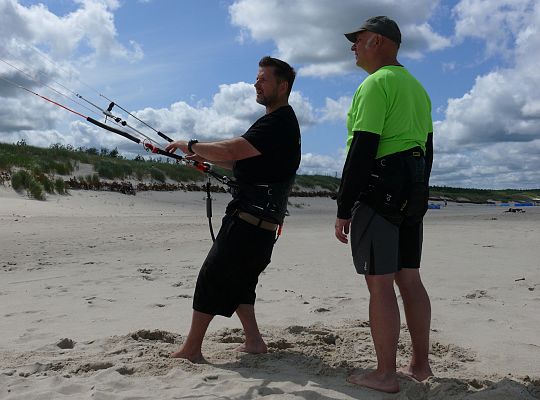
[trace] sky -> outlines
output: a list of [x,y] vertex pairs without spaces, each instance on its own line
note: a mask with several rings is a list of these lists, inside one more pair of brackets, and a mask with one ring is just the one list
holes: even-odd
[[[398,60],[423,84],[431,97],[434,126],[434,162],[430,185],[503,189],[540,188],[540,75],[538,65],[540,50],[540,0],[461,0],[457,1],[413,0],[148,0],[0,0],[0,76],[100,121],[104,118],[98,108],[106,109],[110,100],[174,139],[217,140],[242,135],[265,111],[255,100],[254,82],[260,57],[268,55],[288,61],[298,73],[289,101],[298,116],[302,133],[302,160],[299,173],[340,176],[345,157],[346,117],[353,93],[367,74],[355,65],[354,55],[343,33],[356,30],[370,16],[386,15],[398,22],[403,36]],[[145,151],[141,147],[113,133],[101,129],[76,116],[0,79],[0,142],[13,143],[23,140],[32,145],[47,147],[55,143],[76,147],[117,149],[128,158]],[[115,107],[112,111],[145,135],[159,141],[156,133]]]

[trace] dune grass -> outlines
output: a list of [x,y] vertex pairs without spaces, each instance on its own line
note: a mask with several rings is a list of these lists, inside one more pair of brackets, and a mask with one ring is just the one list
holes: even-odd
[[[116,149],[77,148],[55,144],[47,148],[30,146],[23,141],[14,144],[0,143],[0,172],[7,171],[12,175],[12,184],[15,190],[26,191],[30,196],[43,199],[46,193],[66,193],[64,180],[58,176],[68,176],[78,169],[80,164],[89,164],[93,166],[94,174],[78,178],[80,182],[85,182],[89,187],[99,189],[101,185],[101,179],[117,180],[134,179],[141,181],[146,179],[159,183],[165,183],[168,179],[178,183],[187,182],[199,182],[206,179],[206,175],[194,169],[160,157],[145,160],[141,155],[132,160],[124,159]],[[540,189],[520,190],[507,189],[498,190],[431,186],[429,197],[457,201],[483,203],[490,201],[529,201],[540,198]],[[297,175],[294,190],[308,192],[314,195],[323,195],[335,194],[339,189],[340,179],[332,176],[314,175]],[[216,172],[222,175],[231,175],[230,171],[216,167]]]

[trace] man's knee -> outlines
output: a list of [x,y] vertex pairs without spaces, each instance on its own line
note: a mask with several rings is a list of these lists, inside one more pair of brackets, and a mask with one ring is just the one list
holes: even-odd
[[366,275],[365,278],[368,288],[371,294],[383,293],[388,292],[394,290],[393,285],[396,273],[389,273],[391,274],[377,275]]
[[419,269],[402,269],[395,274],[395,281],[401,292],[410,289],[415,289],[422,285],[421,277],[420,276]]

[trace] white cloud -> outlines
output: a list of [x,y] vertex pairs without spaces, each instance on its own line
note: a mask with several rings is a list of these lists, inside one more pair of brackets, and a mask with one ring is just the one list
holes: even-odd
[[[139,45],[131,40],[131,50],[118,42],[113,13],[120,5],[117,0],[78,0],[79,8],[63,16],[55,15],[41,4],[26,7],[13,0],[0,0],[0,59],[0,77],[33,90],[39,94],[95,117],[97,110],[79,98],[78,105],[72,101],[75,97],[67,88],[76,88],[82,84],[78,79],[81,62],[85,69],[95,64],[97,59],[103,69],[116,60],[128,61],[139,60],[144,56]],[[12,142],[24,139],[31,145],[46,146],[54,143],[69,144],[76,147],[88,144],[92,147],[115,145],[121,142],[118,138],[111,139],[100,135],[83,135],[79,125],[72,125],[73,115],[12,85],[4,80],[0,80],[0,139]]]
[[530,22],[530,17],[538,3],[536,0],[462,0],[454,7],[453,12],[456,19],[456,40],[462,41],[468,38],[475,38],[485,41],[487,55],[505,55],[513,50],[515,37],[524,29],[524,26],[529,26]]
[[44,5],[40,4],[26,7],[13,0],[0,0],[0,44],[4,47],[11,50],[20,46],[21,42],[40,47],[44,46],[50,49],[55,59],[68,58],[82,45],[88,45],[93,51],[93,55],[103,58],[107,57],[133,59],[139,59],[143,56],[140,47],[135,43],[131,43],[133,50],[128,49],[117,41],[117,35],[112,11],[118,7],[118,1],[80,1],[81,7],[75,11],[63,16],[58,16],[49,11]]
[[336,100],[329,98],[325,98],[325,106],[322,112],[321,121],[345,121],[351,104],[352,98],[348,96],[342,96]]
[[302,154],[301,165],[300,163],[299,174],[310,174],[340,176],[345,157],[344,151],[341,151],[339,155],[333,156],[309,153]]
[[490,188],[538,188],[540,179],[540,138],[527,143],[520,142],[516,143],[494,143],[481,148],[462,149],[457,153],[438,153],[435,158],[431,181],[431,185],[441,185],[465,187]]
[[[255,102],[255,91],[253,85],[243,82],[226,85],[220,85],[219,92],[214,95],[212,103],[208,106],[200,105],[191,105],[183,101],[175,103],[166,109],[157,109],[147,108],[137,112],[136,116],[165,133],[170,132],[176,139],[187,139],[193,137],[209,140],[228,138],[241,135],[260,117],[264,114],[264,107]],[[290,103],[294,108],[299,121],[302,127],[306,127],[315,123],[315,118],[313,114],[313,108],[308,99],[298,92],[292,91],[290,98]]]
[[400,50],[401,55],[414,59],[418,59],[423,58],[426,52],[441,50],[450,46],[451,44],[451,40],[436,33],[430,25],[426,22],[422,23],[406,25],[402,31],[402,35],[404,43]]
[[262,2],[258,0],[237,0],[229,9],[232,23],[241,29],[242,42],[248,36],[257,41],[272,41],[277,45],[278,56],[291,63],[303,64],[298,73],[305,76],[322,76],[340,74],[355,68],[350,56],[350,43],[344,38],[343,34],[359,27],[363,21],[374,15],[389,15],[397,21],[403,34],[401,55],[416,58],[421,57],[425,51],[439,50],[450,45],[449,39],[437,34],[426,21],[438,3],[430,0],[417,0],[409,1],[406,7],[399,7],[402,3],[398,1],[389,1],[383,2],[372,0],[363,1],[361,5],[355,0],[340,0],[338,7],[335,2],[324,0],[298,0],[294,1],[270,0]]
[[[510,66],[478,76],[472,88],[463,97],[449,99],[445,112],[445,119],[435,124],[436,149],[440,153],[435,157],[434,181],[481,187],[540,187],[540,98],[540,78],[537,72],[537,56],[540,46],[538,31],[540,24],[540,3],[533,1],[498,1],[488,3],[494,7],[489,13],[485,12],[486,2],[482,0],[463,0],[455,7],[457,36],[464,39],[470,36],[486,40],[489,54],[503,50],[506,56],[511,55]],[[499,49],[490,48],[491,43],[500,43]],[[452,165],[454,158],[460,162]],[[501,26],[508,27],[502,31]]]

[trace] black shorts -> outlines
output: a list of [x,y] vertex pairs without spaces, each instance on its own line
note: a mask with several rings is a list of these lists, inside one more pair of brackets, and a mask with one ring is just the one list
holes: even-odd
[[353,262],[358,273],[366,275],[379,275],[397,272],[403,268],[420,268],[423,234],[423,226],[422,221],[405,219],[400,226],[395,225],[380,215],[365,203],[359,202],[354,207],[350,230],[350,238]]
[[263,229],[250,224],[232,215],[226,215],[223,219],[221,228],[211,249],[199,272],[193,302],[193,309],[207,314],[231,317],[240,304],[254,304],[256,296],[255,291],[259,275],[267,266],[270,262],[275,239],[275,232]]

